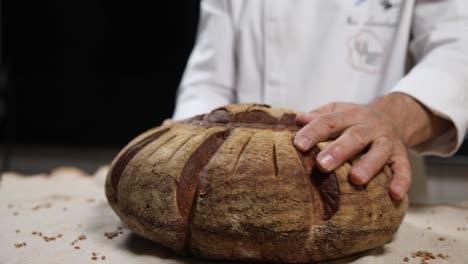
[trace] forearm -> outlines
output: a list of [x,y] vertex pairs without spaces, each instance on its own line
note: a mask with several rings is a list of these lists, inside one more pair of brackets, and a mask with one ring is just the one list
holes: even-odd
[[441,135],[453,126],[453,123],[446,119],[440,117],[434,114],[422,104],[412,97],[403,93],[395,92],[379,98],[370,104],[371,108],[384,114],[384,117],[389,119],[388,121],[394,125],[395,131],[402,139],[405,145],[410,148],[431,140]]

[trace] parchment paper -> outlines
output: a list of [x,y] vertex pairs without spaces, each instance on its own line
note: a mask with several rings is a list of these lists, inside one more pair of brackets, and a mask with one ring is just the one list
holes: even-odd
[[[108,205],[104,193],[104,184],[107,168],[103,167],[97,171],[95,175],[87,175],[77,169],[69,168],[58,169],[47,175],[24,176],[11,173],[4,174],[0,182],[0,264],[23,263],[27,264],[44,263],[138,263],[142,264],[157,263],[234,263],[219,261],[205,261],[179,256],[164,248],[137,236],[124,227]],[[427,259],[425,263],[468,263],[468,206],[458,205],[411,205],[402,225],[395,238],[389,243],[379,248],[343,259],[331,261],[324,263],[355,263],[360,264],[399,263],[424,263],[422,257],[412,257],[416,252],[421,251],[432,253],[436,259]]]

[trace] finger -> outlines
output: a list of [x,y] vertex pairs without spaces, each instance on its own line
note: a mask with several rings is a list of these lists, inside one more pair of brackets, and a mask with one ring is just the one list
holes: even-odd
[[300,126],[304,126],[307,125],[307,124],[320,116],[320,114],[301,113],[298,113],[295,119],[296,125]]
[[297,148],[301,151],[306,151],[310,149],[319,142],[324,141],[339,134],[339,133],[345,129],[348,124],[349,120],[345,118],[345,114],[341,113],[334,113],[332,114],[319,116],[298,131],[294,139],[294,143]]
[[360,106],[356,104],[348,103],[330,103],[316,109],[312,110],[307,113],[301,113],[296,116],[296,124],[301,126],[305,125],[314,119],[319,117],[317,116],[332,114],[342,112],[346,112],[353,115],[354,120],[362,120],[368,117],[367,112]]
[[326,172],[329,172],[336,169],[336,168],[349,159],[359,153],[371,143],[373,138],[372,130],[362,125],[357,125],[349,128],[339,137],[335,141],[331,143],[318,154],[317,159],[318,165],[320,169]]
[[175,120],[168,118],[170,119],[165,119],[162,124],[163,125],[170,125],[176,122]]
[[338,103],[334,102],[333,103],[329,103],[321,106],[317,108],[310,110],[309,113],[323,114],[327,114],[335,111],[335,109],[342,103]]
[[326,104],[318,108],[311,110],[308,112],[303,112],[296,115],[296,124],[300,126],[303,126],[310,122],[314,119],[321,115],[328,114],[329,114],[340,108],[340,104],[341,105],[345,103],[334,103],[336,102],[332,103]]
[[387,162],[390,158],[393,152],[393,143],[391,139],[387,137],[379,137],[372,142],[369,151],[367,152],[354,162],[352,168],[350,172],[350,179],[354,184],[361,185],[368,183],[383,167]]
[[392,198],[396,200],[402,200],[405,196],[409,189],[411,184],[411,167],[408,159],[408,155],[404,146],[401,146],[399,151],[400,153],[393,158],[393,162],[391,167],[393,172],[393,178],[390,184],[389,191]]
[[336,102],[332,102],[334,103],[329,103],[319,107],[310,111],[309,112],[309,113],[314,114],[327,114],[340,111],[345,111],[358,106],[357,104],[352,103]]

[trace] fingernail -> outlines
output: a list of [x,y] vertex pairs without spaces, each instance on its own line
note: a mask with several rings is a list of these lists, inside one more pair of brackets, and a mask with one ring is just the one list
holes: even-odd
[[301,136],[299,137],[295,137],[294,142],[294,144],[302,150],[306,150],[308,149],[309,141],[307,138]]
[[355,184],[365,184],[367,180],[366,176],[365,176],[363,171],[357,168],[353,168],[352,172],[353,178]]
[[318,161],[323,168],[327,170],[329,170],[333,169],[334,163],[335,162],[333,156],[328,153],[324,153],[320,155],[319,154]]
[[403,198],[404,194],[402,187],[399,185],[397,185],[392,188],[394,193],[395,194],[397,199],[399,200]]

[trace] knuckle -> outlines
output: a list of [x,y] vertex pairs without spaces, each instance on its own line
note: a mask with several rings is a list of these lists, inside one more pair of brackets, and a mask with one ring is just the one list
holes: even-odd
[[355,127],[348,129],[348,131],[349,135],[353,141],[355,145],[356,145],[361,148],[365,148],[368,144],[367,138],[368,138],[367,134],[363,129],[359,129]]
[[332,102],[331,104],[330,102],[327,106],[327,110],[328,108],[330,112],[334,112],[338,105],[338,103],[336,102]]
[[303,133],[298,136],[300,137],[307,140],[307,141],[312,142],[314,139],[314,137],[307,133]]
[[309,125],[302,130],[301,131],[299,135],[299,136],[304,138],[311,142],[316,142],[318,141],[320,137],[320,133],[315,126]]
[[404,143],[399,140],[395,143],[394,149],[394,153],[397,154],[403,158],[401,159],[405,159],[409,167],[408,152],[408,151]]
[[326,149],[329,154],[336,159],[341,161],[342,160],[346,159],[347,155],[344,148],[343,148],[340,143],[339,145],[336,141],[334,142],[327,147],[329,148]]
[[335,131],[337,127],[337,123],[335,118],[334,118],[329,115],[322,115],[324,116],[320,116],[318,119],[319,124],[323,125],[327,131],[328,132],[330,132]]
[[394,144],[390,138],[386,137],[381,137],[377,139],[376,138],[375,144],[376,142],[376,149],[377,149],[383,153],[384,155],[389,157],[390,156],[393,154]]
[[369,113],[368,112],[364,107],[358,106],[353,106],[349,111],[350,114],[357,120],[367,120],[368,118]]

